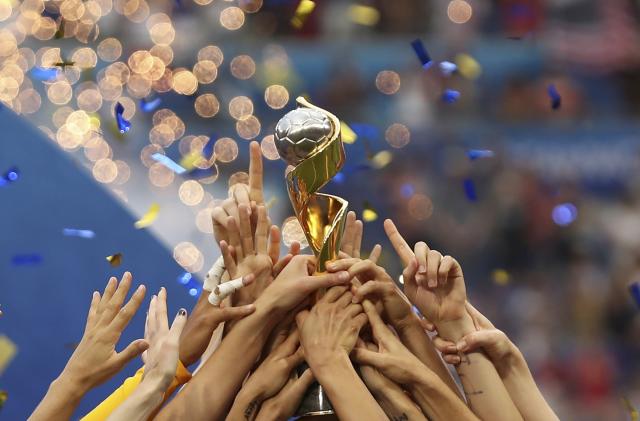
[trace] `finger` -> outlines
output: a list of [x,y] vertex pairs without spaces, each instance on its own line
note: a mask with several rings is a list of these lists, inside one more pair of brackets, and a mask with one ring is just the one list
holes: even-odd
[[309,314],[309,310],[303,310],[296,314],[295,318],[296,324],[299,330],[301,330],[303,325]]
[[448,278],[449,273],[454,265],[456,260],[451,257],[447,255],[442,258],[439,265],[437,275],[437,285],[444,285]]
[[350,303],[347,307],[346,311],[348,315],[352,318],[354,318],[362,313],[365,317],[365,324],[368,319],[365,313],[363,313],[363,307],[359,304]]
[[[442,259],[442,254],[436,250],[430,250],[427,256],[427,275],[428,285],[430,288],[434,288],[438,286],[438,272]],[[446,282],[446,276],[445,279]]]
[[224,322],[232,320],[240,319],[249,315],[255,312],[256,308],[254,304],[248,304],[248,305],[233,307],[228,307],[220,308],[220,312],[218,318],[219,322]]
[[158,295],[156,307],[156,321],[158,329],[162,332],[166,332],[169,328],[168,323],[167,307],[166,294],[166,289],[162,286]]
[[445,354],[441,356],[445,362],[452,365],[459,365],[461,362],[461,357],[457,354]]
[[229,241],[226,226],[226,222],[229,215],[227,213],[222,207],[218,206],[213,209],[211,214],[213,226],[214,237],[217,244],[221,241]]
[[142,339],[137,339],[130,343],[125,349],[115,355],[114,364],[118,367],[118,371],[128,363],[149,348],[149,343]]
[[388,295],[395,293],[395,287],[393,283],[380,281],[370,281],[365,283],[357,289],[354,295],[354,302],[357,303],[364,301],[365,298],[372,296],[382,297]]
[[401,259],[405,267],[414,256],[414,254],[412,250],[401,235],[393,222],[389,219],[384,221],[384,226],[385,232],[396,252]]
[[345,224],[345,228],[342,240],[341,250],[353,258],[353,245],[355,230],[355,226],[356,216],[354,211],[348,211]]
[[179,343],[179,340],[183,330],[187,322],[187,311],[182,307],[178,312],[172,323],[171,327],[169,330],[169,336],[171,340],[175,343]]
[[271,259],[273,265],[275,265],[278,261],[280,254],[280,240],[281,240],[279,227],[275,225],[271,225],[269,233],[269,243],[267,252]]
[[369,255],[368,260],[369,260],[375,263],[379,260],[382,250],[382,246],[380,244],[376,244],[373,248]]
[[427,268],[428,260],[429,248],[425,242],[417,242],[414,248],[415,256],[417,260],[418,264],[418,269],[417,273],[416,278],[417,283],[422,286],[426,286],[428,278],[427,277]]
[[419,319],[421,327],[425,330],[432,332],[436,331],[435,325],[431,322],[425,318],[421,318]]
[[243,255],[245,256],[254,255],[254,245],[250,219],[249,208],[243,204],[239,206],[239,213],[240,217],[239,224],[240,235]]
[[294,256],[298,255],[301,249],[301,245],[300,242],[296,241],[293,241],[291,244],[289,252],[291,254]]
[[263,189],[263,168],[262,155],[260,146],[257,141],[252,141],[250,145],[250,154],[249,177],[249,193],[250,199],[258,204],[264,204]]
[[[369,322],[368,316],[364,313],[359,313],[353,320],[354,325],[359,335],[359,331]],[[358,307],[356,306],[354,305],[354,307]]]
[[257,210],[258,216],[258,222],[256,227],[255,236],[256,237],[255,242],[256,252],[260,254],[267,254],[268,250],[268,242],[269,226],[267,218],[267,212],[265,206],[258,206]]
[[404,282],[405,292],[407,287],[411,287],[415,288],[417,285],[415,278],[417,271],[418,264],[417,259],[414,257],[409,260],[408,264],[403,271],[403,274],[402,274]]
[[360,258],[362,238],[363,236],[363,222],[360,220],[356,220],[355,223],[353,240],[353,244],[352,257]]
[[122,332],[136,313],[141,305],[145,295],[146,289],[144,285],[140,285],[127,303],[118,313],[110,324],[110,328],[112,328],[118,332]]
[[344,271],[343,272],[322,274],[321,275],[309,276],[306,281],[301,279],[301,282],[304,286],[305,290],[310,293],[322,288],[328,288],[333,286],[342,285],[346,285],[351,279],[348,272]]
[[314,378],[313,374],[310,369],[306,369],[300,377],[288,388],[287,393],[287,401],[291,403],[291,408],[297,408],[299,405],[305,393],[314,382]]
[[441,337],[437,335],[432,338],[432,341],[437,350],[442,353],[455,354],[457,355],[458,351],[455,343],[441,338]]
[[[221,205],[223,209],[224,209],[228,216],[234,217],[238,222],[239,218],[238,205],[233,197],[229,197],[223,201]],[[226,221],[223,225],[227,227],[228,228],[227,222]]]
[[337,272],[347,270],[352,266],[362,261],[361,259],[355,258],[344,258],[346,259],[341,259],[329,262],[326,265],[327,270],[331,272]]
[[362,365],[366,365],[374,367],[383,370],[386,364],[384,362],[385,360],[383,355],[377,352],[362,348],[355,348],[353,355],[355,361]]
[[237,278],[220,284],[213,289],[209,295],[208,300],[211,305],[218,307],[225,298],[231,295],[236,291],[248,285],[255,280],[255,275],[251,273],[251,274],[246,275],[241,278]]
[[234,247],[238,261],[241,261],[245,255],[242,248],[240,236],[240,232],[238,228],[238,223],[234,217],[229,216],[227,219],[227,229],[229,237],[229,244]]
[[322,298],[321,301],[329,303],[331,303],[335,302],[343,296],[348,289],[347,287],[343,286],[336,286],[329,289]]
[[102,295],[102,298],[98,305],[97,314],[99,317],[103,313],[115,291],[118,283],[117,278],[111,277],[108,282]]
[[506,336],[502,331],[495,329],[489,330],[474,331],[466,335],[456,343],[456,347],[459,352],[470,352],[479,348],[495,346],[506,340],[508,340]]
[[98,291],[94,291],[92,295],[92,299],[90,305],[85,326],[85,332],[94,325],[97,321],[97,314],[98,306],[100,302],[100,294]]
[[379,344],[386,344],[388,337],[391,334],[389,330],[382,320],[380,316],[377,312],[374,305],[369,301],[365,300],[362,305],[367,316],[370,324],[373,335]]
[[374,280],[387,281],[393,283],[392,279],[389,276],[385,271],[370,260],[362,260],[355,264],[348,269],[348,271],[351,277],[358,277],[362,282],[363,278],[365,281]]
[[335,305],[339,308],[345,308],[350,304],[351,304],[353,296],[351,292],[346,288],[345,287],[345,292],[335,301]]
[[113,295],[110,300],[105,310],[102,315],[101,319],[106,323],[111,323],[111,322],[121,308],[129,290],[132,282],[132,278],[130,272],[125,272],[122,279]]
[[299,346],[292,355],[289,356],[284,359],[286,363],[290,370],[298,366],[303,362],[304,362],[304,352],[303,347]]
[[237,183],[230,188],[232,194],[238,206],[245,205],[248,209],[248,214],[251,215],[251,201],[249,197],[249,187],[245,184],[241,183]]
[[235,277],[237,272],[237,268],[235,260],[231,254],[231,251],[229,246],[225,241],[221,241],[219,245],[223,259],[225,267],[231,277]]
[[277,351],[276,351],[278,355],[286,356],[290,356],[294,354],[299,347],[299,333],[298,329],[293,329],[295,330],[291,331],[283,343],[279,345]]
[[470,302],[466,301],[465,305],[468,312],[477,324],[480,329],[495,329],[495,327],[490,320],[477,310]]
[[156,317],[156,305],[157,297],[154,293],[150,301],[148,314],[147,317],[148,339],[151,341],[156,333],[157,329],[156,324],[157,326]]
[[293,255],[289,254],[287,254],[273,266],[273,277],[275,278],[282,270],[289,263],[293,257]]

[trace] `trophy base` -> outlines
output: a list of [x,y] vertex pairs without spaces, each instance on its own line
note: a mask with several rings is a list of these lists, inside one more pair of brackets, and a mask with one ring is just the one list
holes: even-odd
[[[333,415],[334,411],[329,400],[320,384],[315,381],[307,391],[304,396],[299,407],[295,413],[295,417],[304,417],[329,415]],[[305,362],[302,365],[298,367],[298,374],[300,375],[309,367]]]

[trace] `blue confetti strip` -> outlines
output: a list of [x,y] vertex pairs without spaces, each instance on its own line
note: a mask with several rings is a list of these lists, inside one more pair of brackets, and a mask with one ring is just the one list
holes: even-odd
[[190,296],[196,297],[199,296],[202,291],[202,285],[194,278],[192,274],[188,272],[184,272],[183,274],[179,275],[177,279],[178,283],[184,286]]
[[473,180],[472,180],[468,178],[463,181],[464,192],[468,200],[473,202],[477,201],[477,196],[475,186]]
[[439,63],[439,66],[442,74],[446,76],[450,76],[452,74],[457,71],[457,65],[454,63],[448,61],[444,61]]
[[56,79],[59,73],[59,69],[55,67],[51,68],[37,67],[33,67],[30,72],[32,77],[38,80],[43,81],[50,81]]
[[449,104],[454,103],[460,98],[460,92],[452,89],[446,89],[442,95],[442,101]]
[[172,160],[168,157],[162,154],[158,153],[154,153],[151,158],[158,162],[162,164],[173,171],[177,174],[182,174],[186,172],[186,169],[181,166],[177,163]]
[[489,150],[471,149],[467,151],[467,155],[470,160],[473,161],[477,159],[494,157],[493,156],[495,155],[493,151]]
[[629,285],[629,291],[637,306],[640,308],[640,282],[636,281]]
[[85,238],[89,239],[95,237],[95,233],[93,231],[89,230],[78,229],[68,228],[64,228],[63,231],[63,235],[68,236]]
[[554,84],[549,84],[547,90],[549,96],[551,100],[551,107],[554,111],[555,110],[559,109],[561,106],[561,97]]
[[11,260],[12,264],[15,266],[32,266],[37,265],[41,263],[43,259],[41,255],[37,254],[22,254],[20,255],[14,255]]
[[411,42],[411,47],[412,46],[422,65],[425,70],[429,68],[433,64],[432,60],[425,47],[423,43],[420,39],[416,39]]
[[139,103],[140,107],[143,112],[151,112],[158,108],[159,106],[162,102],[161,98],[158,97],[154,99],[149,101],[148,101],[144,98],[140,99]]
[[118,129],[121,133],[125,133],[129,131],[131,126],[131,123],[123,117],[124,109],[123,105],[119,102],[117,102],[115,108],[115,113]]

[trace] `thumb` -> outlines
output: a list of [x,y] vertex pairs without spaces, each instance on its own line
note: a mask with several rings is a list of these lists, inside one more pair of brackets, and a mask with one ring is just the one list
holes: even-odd
[[225,307],[220,309],[220,318],[219,322],[224,322],[236,319],[242,318],[253,313],[256,309],[255,304],[249,304],[244,306],[232,307]]
[[415,281],[415,277],[418,267],[418,263],[415,257],[411,257],[409,261],[402,274],[405,286],[417,287]]
[[472,332],[466,335],[456,343],[457,350],[463,352],[468,352],[476,350],[479,348],[484,348],[488,351],[499,346],[505,341],[506,337],[504,333],[496,329],[492,330],[484,330]]
[[338,285],[345,285],[351,278],[350,274],[346,271],[342,271],[337,273],[329,273],[318,275],[308,277],[306,282],[302,283],[306,286],[308,294],[322,288],[327,288]]
[[365,365],[371,366],[382,370],[384,367],[384,357],[380,353],[367,349],[361,347],[359,348],[355,348],[352,355],[353,355],[354,360],[360,364]]
[[142,339],[137,339],[130,343],[125,349],[120,352],[116,354],[116,364],[122,367],[145,351],[149,348],[149,344],[146,340]]

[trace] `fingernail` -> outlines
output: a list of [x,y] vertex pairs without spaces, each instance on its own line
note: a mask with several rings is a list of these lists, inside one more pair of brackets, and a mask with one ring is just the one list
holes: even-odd
[[181,308],[178,313],[179,316],[186,316],[187,313],[185,309],[183,308]]
[[345,281],[349,279],[349,273],[346,271],[342,271],[338,273],[338,279],[341,281]]
[[463,351],[467,346],[467,344],[465,340],[463,339],[456,343],[456,349],[459,351]]
[[419,267],[419,273],[425,273],[427,269],[425,265],[421,264]]

